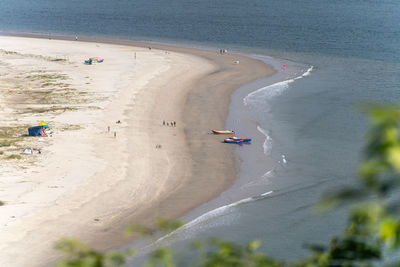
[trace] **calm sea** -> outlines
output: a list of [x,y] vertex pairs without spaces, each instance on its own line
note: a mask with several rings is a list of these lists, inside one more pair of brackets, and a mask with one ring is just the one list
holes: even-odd
[[[357,105],[364,102],[400,102],[400,2],[396,0],[301,0],[172,0],[168,1],[154,0],[84,0],[1,0],[0,5],[0,31],[7,32],[73,35],[83,35],[91,37],[147,40],[234,49],[251,54],[263,54],[286,60],[291,77],[286,77],[281,73],[280,80],[290,79],[252,93],[249,88],[242,88],[234,96],[233,105],[247,113],[237,121],[231,114],[228,124],[242,124],[250,127],[247,133],[253,133],[258,139],[253,146],[258,146],[263,153],[255,154],[247,146],[237,151],[244,160],[240,178],[250,182],[242,187],[250,186],[253,179],[266,194],[246,198],[238,203],[220,208],[205,220],[195,223],[190,227],[191,231],[173,243],[178,248],[193,238],[215,236],[241,243],[257,238],[264,242],[262,250],[273,256],[288,259],[307,256],[307,252],[301,245],[308,242],[325,242],[343,226],[345,219],[343,210],[317,216],[313,211],[313,206],[327,190],[353,182],[359,159],[363,136],[367,126],[366,118],[358,112]],[[300,79],[292,79],[309,70],[312,65],[313,69]],[[252,90],[259,89],[266,86],[254,84]],[[280,69],[280,60],[274,60],[274,64]],[[265,84],[277,82],[272,79]]]

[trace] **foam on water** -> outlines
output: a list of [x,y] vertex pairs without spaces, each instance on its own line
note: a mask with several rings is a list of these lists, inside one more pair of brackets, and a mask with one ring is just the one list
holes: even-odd
[[205,229],[206,223],[217,217],[228,215],[230,211],[234,208],[240,205],[264,199],[274,192],[273,191],[269,191],[259,195],[243,199],[230,204],[219,207],[204,214],[185,224],[179,228],[172,232],[162,237],[157,240],[149,246],[157,245],[159,243],[164,241],[173,236],[178,235],[180,239],[186,239],[190,238],[190,234],[188,230],[195,228],[194,230],[198,230],[201,224],[201,229]]
[[287,163],[286,156],[285,155],[281,155],[282,159],[282,163],[285,164]]
[[273,175],[275,171],[275,169],[272,169],[268,171],[263,175],[263,178],[268,178],[272,176],[273,176]]
[[312,65],[308,70],[301,75],[297,77],[283,81],[275,83],[271,85],[263,87],[249,94],[244,98],[243,102],[245,106],[246,106],[251,103],[251,104],[255,103],[259,100],[265,101],[266,99],[270,99],[274,97],[279,95],[287,89],[288,89],[290,84],[297,80],[305,77],[310,75],[313,69]]
[[310,75],[314,67],[312,65],[302,76],[295,78],[297,79],[305,77]]
[[263,148],[264,154],[269,155],[272,147],[272,138],[268,135],[268,131],[259,126],[257,126],[257,130],[263,134],[266,138],[263,144]]

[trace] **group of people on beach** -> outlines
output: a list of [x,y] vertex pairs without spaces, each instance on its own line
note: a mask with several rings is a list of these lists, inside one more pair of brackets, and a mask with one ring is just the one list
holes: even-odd
[[166,126],[164,125],[169,126],[176,127],[176,121],[166,122],[164,119],[163,122],[163,126]]
[[[111,131],[111,127],[109,126],[107,126],[107,131],[110,132]],[[113,134],[114,136],[115,139],[117,136],[117,134],[115,130]],[[117,124],[121,124],[121,120],[117,120],[116,123]]]

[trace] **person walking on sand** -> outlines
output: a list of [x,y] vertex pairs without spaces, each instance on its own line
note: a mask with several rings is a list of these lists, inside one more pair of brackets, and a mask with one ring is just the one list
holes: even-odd
[[165,126],[165,120],[163,120],[163,126]]
[[176,121],[173,122],[174,126],[175,128],[176,126]]

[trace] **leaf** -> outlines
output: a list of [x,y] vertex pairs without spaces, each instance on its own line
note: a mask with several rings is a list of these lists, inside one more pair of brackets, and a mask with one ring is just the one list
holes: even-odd
[[388,147],[387,153],[387,157],[388,161],[392,166],[395,170],[400,171],[400,146],[394,146],[389,148]]
[[158,218],[157,221],[157,225],[160,231],[167,233],[171,232],[182,226],[184,224],[180,221],[176,220],[170,220],[163,218]]
[[127,235],[138,234],[142,236],[151,236],[153,232],[151,229],[138,224],[130,224],[127,228],[126,226],[125,233]]
[[387,219],[381,224],[379,232],[380,238],[386,242],[392,242],[392,240],[395,235],[397,228],[396,222],[395,221],[391,219]]
[[319,202],[316,207],[317,212],[322,213],[326,212],[332,209],[345,204],[348,204],[355,201],[359,201],[359,200],[367,195],[366,192],[357,188],[345,187],[342,188],[334,191],[335,192],[330,193]]
[[253,252],[257,250],[261,245],[261,241],[257,240],[252,240],[254,241],[249,242],[247,246],[247,250],[251,252]]

